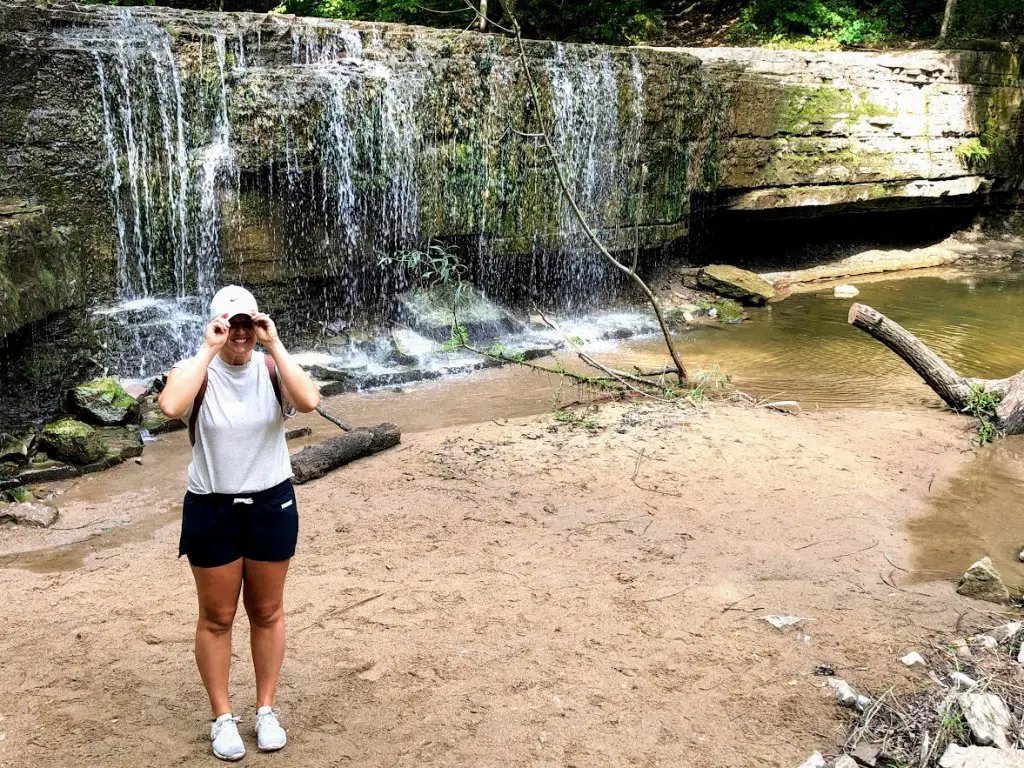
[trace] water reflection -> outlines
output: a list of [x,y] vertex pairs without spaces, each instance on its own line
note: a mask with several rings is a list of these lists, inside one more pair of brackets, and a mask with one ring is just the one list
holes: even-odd
[[[737,325],[717,325],[701,329],[682,341],[682,353],[688,365],[705,368],[716,363],[732,375],[735,385],[752,395],[799,401],[804,409],[845,407],[876,408],[941,407],[941,402],[907,365],[880,344],[846,322],[851,301],[837,299],[828,294],[802,294],[764,309],[748,310],[753,321]],[[984,272],[957,272],[858,285],[861,293],[857,300],[883,312],[917,335],[963,375],[991,378],[1008,376],[1024,368],[1024,315],[1020,311],[1024,294],[1024,271],[1007,270]],[[634,363],[638,351],[646,364],[660,365],[664,354],[654,339],[636,349],[623,350],[622,359]]]
[[977,559],[988,555],[1009,586],[1024,584],[1024,567],[1017,557],[1024,544],[1024,518],[1021,514],[1021,503],[1024,498],[1024,478],[1020,469],[1024,464],[1024,437],[1011,437],[985,448],[964,463],[948,484],[936,489],[928,514],[910,521],[907,526],[913,543],[912,564],[915,579],[957,578]]

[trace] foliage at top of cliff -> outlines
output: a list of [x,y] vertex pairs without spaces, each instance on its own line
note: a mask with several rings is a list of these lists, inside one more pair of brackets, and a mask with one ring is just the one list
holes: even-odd
[[[528,38],[616,44],[711,45],[735,44],[822,49],[905,45],[912,41],[933,42],[939,35],[946,0],[487,0],[487,16],[500,25],[508,26],[513,13]],[[416,24],[446,28],[468,29],[472,25],[481,0],[282,0],[182,0],[82,0],[124,5],[155,4],[202,10],[281,12],[307,16]],[[949,33],[950,41],[986,39],[1024,41],[1024,2],[1020,0],[958,0]]]
[[[824,49],[902,45],[912,41],[933,42],[939,37],[946,0],[698,0],[681,10],[676,0],[667,0],[663,12],[668,23],[666,38],[671,43],[687,45],[710,45],[733,44]],[[948,36],[951,41],[987,39],[1024,41],[1024,4],[1019,0],[957,0]]]
[[[614,44],[632,44],[658,41],[664,30],[657,0],[490,0],[487,9],[488,18],[507,28],[513,12],[527,38]],[[467,29],[474,23],[475,13],[468,5],[480,8],[480,0],[349,0],[214,0],[81,0],[87,3],[106,3],[116,5],[161,5],[198,10],[278,12],[307,16],[414,24],[446,28]]]

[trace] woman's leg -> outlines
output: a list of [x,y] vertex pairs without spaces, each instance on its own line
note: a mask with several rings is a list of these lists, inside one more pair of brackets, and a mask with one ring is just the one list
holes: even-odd
[[229,700],[229,680],[231,656],[231,640],[232,628],[243,577],[242,558],[223,566],[208,568],[192,567],[197,589],[199,609],[195,643],[195,656],[198,668],[209,697],[214,719],[231,711]]
[[290,561],[264,562],[245,558],[244,563],[244,588],[243,601],[251,624],[251,647],[256,679],[257,697],[257,707],[272,706],[284,656],[285,644],[285,628],[283,604],[285,579]]

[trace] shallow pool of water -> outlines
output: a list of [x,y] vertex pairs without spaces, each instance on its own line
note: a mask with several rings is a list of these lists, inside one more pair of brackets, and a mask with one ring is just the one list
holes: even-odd
[[[734,325],[717,324],[701,328],[682,341],[680,350],[688,367],[720,366],[740,389],[758,397],[798,400],[804,410],[841,407],[876,408],[940,407],[939,399],[902,360],[868,335],[848,324],[846,315],[853,301],[836,299],[830,293],[798,295],[764,309],[749,309],[750,321]],[[1024,367],[1024,270],[954,272],[863,283],[856,301],[873,306],[917,335],[962,375],[989,378],[1009,376]],[[656,340],[621,348],[616,356],[621,364],[634,363],[639,354],[641,365],[659,366],[665,356]]]

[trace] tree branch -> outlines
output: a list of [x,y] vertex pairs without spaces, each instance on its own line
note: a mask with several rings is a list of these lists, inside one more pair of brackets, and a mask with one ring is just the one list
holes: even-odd
[[658,303],[651,290],[635,271],[614,257],[603,244],[588,223],[569,186],[559,153],[552,145],[549,129],[542,110],[539,92],[528,61],[523,43],[520,25],[515,17],[511,19],[517,43],[519,58],[524,70],[534,103],[543,141],[552,158],[560,188],[568,201],[576,219],[593,245],[605,259],[634,282],[644,295],[652,307],[657,319],[669,353],[675,365],[679,382],[684,385],[688,382],[686,369],[675,347]]

